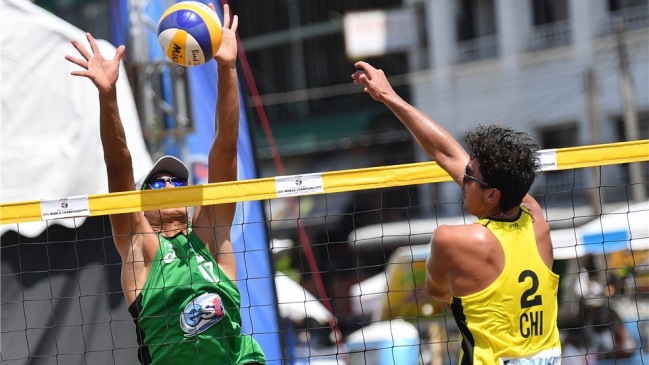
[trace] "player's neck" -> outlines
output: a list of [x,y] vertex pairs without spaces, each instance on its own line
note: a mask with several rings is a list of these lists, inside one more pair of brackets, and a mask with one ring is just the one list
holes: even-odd
[[486,208],[482,213],[478,215],[479,219],[483,219],[485,218],[497,220],[510,220],[516,218],[519,212],[520,208],[516,207],[509,209],[505,211],[501,210],[497,205],[495,205]]
[[173,237],[180,233],[184,235],[188,235],[188,224],[186,223],[174,221],[175,222],[167,222],[161,226],[151,226],[152,230],[157,233],[165,237]]
[[150,225],[153,231],[160,234],[165,237],[172,237],[180,233],[187,234],[189,225],[187,210],[183,208],[181,209],[165,209],[154,212],[149,212],[146,215]]
[[519,207],[515,207],[503,212],[502,210],[497,213],[489,215],[488,217],[492,219],[501,220],[511,220],[516,218],[519,213],[520,209]]

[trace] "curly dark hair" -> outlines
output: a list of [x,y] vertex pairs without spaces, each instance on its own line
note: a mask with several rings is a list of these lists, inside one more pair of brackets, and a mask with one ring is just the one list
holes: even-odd
[[499,204],[500,209],[505,211],[521,204],[522,200],[529,191],[537,175],[537,171],[540,167],[540,161],[538,155],[539,145],[533,140],[529,134],[511,129],[492,125],[487,127],[481,125],[473,132],[468,133],[466,138],[471,158],[479,161],[479,168],[484,180],[490,187],[497,188],[501,193],[501,198]]

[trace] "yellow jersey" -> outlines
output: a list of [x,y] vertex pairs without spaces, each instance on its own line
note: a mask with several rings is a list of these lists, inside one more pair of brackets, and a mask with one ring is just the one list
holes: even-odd
[[477,222],[487,228],[495,235],[503,249],[505,260],[504,268],[499,277],[488,287],[476,293],[460,297],[453,296],[451,305],[455,320],[459,328],[461,345],[459,365],[515,365],[520,364],[557,365],[561,363],[561,348],[559,332],[557,325],[558,304],[557,299],[559,277],[546,266],[538,251],[532,218],[527,208],[522,207],[518,217],[511,220],[482,219]]

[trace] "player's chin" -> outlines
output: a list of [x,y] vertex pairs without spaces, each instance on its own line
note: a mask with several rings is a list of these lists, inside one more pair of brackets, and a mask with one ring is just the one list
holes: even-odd
[[187,215],[188,213],[188,208],[184,207],[179,207],[177,208],[173,208],[161,209],[159,210],[160,212],[163,217],[167,216],[174,217],[182,217]]
[[464,211],[470,214],[473,214],[472,211],[471,207],[465,200],[463,196],[462,201],[462,206]]
[[152,219],[159,220],[163,222],[169,220],[181,220],[186,218],[188,214],[188,209],[185,207],[178,208],[169,208],[153,210],[145,211],[144,213],[147,218],[151,221]]

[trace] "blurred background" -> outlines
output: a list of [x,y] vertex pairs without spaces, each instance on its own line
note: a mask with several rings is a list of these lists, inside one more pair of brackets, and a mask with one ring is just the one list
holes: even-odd
[[[459,140],[478,125],[499,124],[530,133],[544,150],[649,138],[649,6],[647,0],[230,0],[231,11],[240,17],[239,77],[258,178],[419,162],[430,160],[391,112],[350,82],[356,60],[364,60],[385,71],[398,95],[438,121]],[[432,230],[439,224],[472,221],[462,211],[460,190],[452,182],[265,201],[263,207],[274,268],[303,286],[324,304],[324,316],[295,319],[285,326],[298,335],[290,341],[309,343],[323,351],[309,362],[383,363],[366,347],[370,340],[357,332],[374,324],[390,323],[407,337],[413,327],[419,349],[414,363],[437,364],[455,363],[459,349],[451,317],[423,291],[425,250],[414,246],[427,245]],[[196,184],[204,177],[204,159],[193,151],[196,128],[191,99],[198,96],[191,88],[191,72],[166,61],[155,42],[156,15],[175,1],[113,0],[35,0],[35,4],[75,26],[115,45],[127,45],[124,63],[136,105],[146,149],[154,160],[164,154],[174,154],[190,164]],[[647,255],[645,246],[642,254],[616,251],[618,266],[611,266],[611,252],[582,252],[558,257],[555,271],[563,274],[560,324],[566,347],[573,343],[577,355],[563,363],[607,362],[616,351],[594,350],[595,335],[589,333],[588,294],[584,292],[588,278],[611,294],[624,298],[616,316],[634,313],[631,350],[616,356],[633,362],[648,351],[647,312],[637,308],[647,304]],[[538,178],[531,191],[547,211],[547,217],[554,231],[569,229],[574,240],[578,228],[607,212],[648,211],[649,163],[549,172]],[[340,351],[332,332],[340,331],[350,355],[342,360],[326,360]],[[639,223],[629,229],[645,232],[640,245],[646,244],[646,226]],[[359,340],[363,345],[363,359],[352,354]],[[294,358],[310,359],[295,348]],[[335,317],[336,329],[330,329],[330,316]]]

